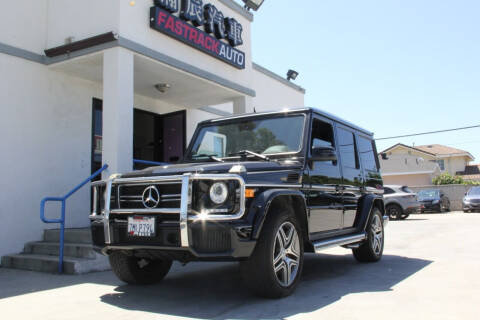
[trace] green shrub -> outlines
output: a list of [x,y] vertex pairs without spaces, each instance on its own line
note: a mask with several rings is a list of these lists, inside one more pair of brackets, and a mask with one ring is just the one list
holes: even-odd
[[436,177],[431,182],[435,185],[445,185],[454,184],[473,185],[480,185],[480,182],[476,181],[465,180],[460,176],[453,176],[446,172]]

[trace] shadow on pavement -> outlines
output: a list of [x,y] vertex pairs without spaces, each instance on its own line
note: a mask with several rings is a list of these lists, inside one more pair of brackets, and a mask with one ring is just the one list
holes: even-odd
[[200,263],[189,265],[183,269],[176,269],[159,284],[150,286],[135,286],[123,285],[116,288],[116,293],[102,296],[100,301],[129,310],[138,310],[166,315],[208,319],[217,318],[243,319],[248,318],[285,318],[300,313],[308,313],[324,307],[349,294],[368,292],[391,291],[392,287],[429,265],[432,261],[389,255],[385,255],[380,263],[362,264],[356,262],[351,254],[341,255],[310,255],[306,255],[302,281],[293,295],[282,300],[266,300],[254,296],[243,287],[236,263],[209,264],[203,263],[200,267]]
[[30,293],[71,286],[88,283],[94,283],[114,286],[121,283],[110,271],[104,272],[98,272],[80,275],[64,275],[44,273],[6,268],[0,268],[0,300],[6,298],[17,296]]

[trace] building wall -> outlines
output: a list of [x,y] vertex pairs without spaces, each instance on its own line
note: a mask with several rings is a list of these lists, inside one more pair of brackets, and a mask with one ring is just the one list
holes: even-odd
[[[39,201],[46,196],[60,196],[87,177],[91,169],[91,121],[92,98],[101,94],[101,87],[97,84],[50,71],[46,66],[6,55],[0,54],[0,69],[2,73],[0,80],[0,95],[1,99],[0,118],[0,129],[2,156],[0,160],[0,166],[3,170],[1,182],[0,206],[0,255],[21,251],[25,241],[40,240],[44,228],[59,227],[55,225],[45,225],[39,221]],[[89,188],[84,188],[67,201],[67,226],[86,226],[88,222],[89,204]],[[47,205],[48,217],[59,217],[59,205]]]
[[464,171],[467,164],[468,166],[468,158],[464,156],[456,157],[455,156],[451,157],[439,157],[433,156],[420,152],[406,148],[402,146],[399,146],[392,150],[387,153],[389,155],[413,155],[424,158],[427,161],[444,160],[445,168],[442,172],[447,172],[452,175],[454,175],[459,171]]
[[235,48],[245,53],[245,70],[240,70],[233,67],[228,64],[164,34],[150,28],[149,25],[149,9],[153,4],[153,0],[137,0],[135,6],[130,6],[128,1],[120,1],[120,17],[119,32],[120,36],[144,45],[156,51],[161,52],[171,57],[212,73],[224,78],[252,89],[252,78],[251,71],[252,67],[251,48],[251,34],[250,22],[246,18],[229,8],[225,6],[219,1],[204,1],[204,3],[212,3],[223,13],[225,17],[232,17],[242,24],[243,30],[242,37],[244,44]]
[[255,89],[257,94],[253,99],[253,105],[257,112],[275,110],[277,110],[288,107],[304,107],[304,93],[294,88],[290,87],[258,70],[253,69],[253,86]]
[[14,1],[2,1],[0,13],[0,42],[26,50],[41,54],[46,47],[47,25],[47,0],[16,0]]
[[456,173],[460,171],[463,172],[468,164],[467,157],[463,156],[461,157],[455,157],[445,158],[445,171],[446,171],[452,175],[456,175]]
[[398,175],[386,176],[382,176],[383,181],[385,185],[400,185],[415,186],[428,185],[432,183],[432,178],[430,174],[417,174],[413,175],[412,174],[408,175]]
[[52,48],[65,44],[65,39],[69,37],[74,37],[76,41],[108,32],[112,31],[118,33],[119,28],[120,6],[121,1],[128,5],[129,1],[108,0],[84,0],[80,1],[74,0],[48,0],[48,29],[46,43],[46,48]]

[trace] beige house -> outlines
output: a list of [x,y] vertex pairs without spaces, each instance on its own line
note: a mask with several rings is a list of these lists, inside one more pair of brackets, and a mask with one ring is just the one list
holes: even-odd
[[475,159],[470,153],[466,151],[437,144],[411,147],[403,144],[396,144],[380,153],[385,155],[387,159],[380,158],[382,174],[385,184],[401,184],[413,186],[427,185],[431,184],[433,178],[444,172],[448,172],[452,175],[456,175],[461,172],[464,172],[469,163]]

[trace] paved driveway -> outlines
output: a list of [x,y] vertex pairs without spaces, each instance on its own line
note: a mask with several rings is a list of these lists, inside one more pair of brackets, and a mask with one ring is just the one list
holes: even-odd
[[0,314],[2,319],[163,319],[176,317],[245,319],[249,318],[336,319],[479,319],[480,309],[480,214],[451,213],[414,215],[403,221],[391,221],[387,228],[387,241],[383,260],[375,264],[358,264],[348,250],[340,248],[327,251],[321,255],[307,255],[302,282],[293,296],[280,300],[267,300],[253,297],[243,288],[235,263],[193,263],[183,267],[178,263],[161,284],[146,287],[126,286],[116,279],[110,271],[77,276],[52,275],[5,269],[0,269]]

